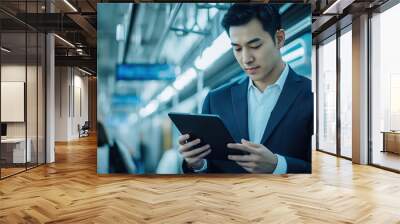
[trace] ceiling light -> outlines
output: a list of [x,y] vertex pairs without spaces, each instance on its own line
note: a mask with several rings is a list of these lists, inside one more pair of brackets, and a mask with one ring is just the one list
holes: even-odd
[[310,28],[312,24],[310,16],[307,16],[300,21],[286,30],[285,31],[285,38],[286,40],[289,39],[295,35],[299,33],[305,29]]
[[196,78],[197,74],[195,70],[196,69],[191,68],[186,71],[186,72],[182,74],[174,81],[173,86],[176,90],[181,90],[193,80]]
[[306,50],[305,50],[307,45],[306,41],[306,37],[301,37],[303,38],[298,38],[281,48],[281,52],[282,58],[285,62],[290,63],[297,60],[301,59],[305,59],[304,58],[306,54]]
[[195,61],[195,65],[197,69],[204,70],[206,69],[212,64],[220,57],[230,49],[231,49],[231,42],[226,32],[224,32],[218,36],[213,42],[210,47],[206,48],[197,58]]
[[285,4],[279,8],[279,14],[281,15],[289,9],[293,4],[294,3],[287,3]]
[[302,57],[304,57],[305,53],[305,51],[303,47],[299,48],[295,50],[291,51],[291,52],[284,55],[283,55],[282,59],[286,62],[288,63],[298,59]]
[[12,51],[6,48],[2,47],[1,46],[1,51],[3,51],[7,53],[10,53]]
[[74,45],[65,39],[60,36],[56,34],[53,35],[62,41],[66,44],[73,48],[75,48],[75,45]]
[[336,0],[333,4],[328,7],[323,13],[324,14],[342,14],[344,9],[350,5],[355,1],[353,0]]
[[341,0],[337,0],[325,10],[324,11],[322,14],[326,14],[331,12],[332,10],[333,9],[337,7],[337,5],[340,1]]
[[176,93],[176,91],[174,87],[170,86],[169,86],[165,88],[157,98],[160,102],[166,102],[170,100]]
[[153,100],[148,104],[144,108],[140,109],[139,113],[141,117],[145,117],[151,114],[157,110],[159,105],[159,102],[157,100]]
[[69,2],[67,1],[69,0],[64,0],[64,1],[73,11],[78,12],[78,10]]
[[78,67],[78,71],[79,70],[84,73],[90,76],[93,75],[87,71],[82,69]]

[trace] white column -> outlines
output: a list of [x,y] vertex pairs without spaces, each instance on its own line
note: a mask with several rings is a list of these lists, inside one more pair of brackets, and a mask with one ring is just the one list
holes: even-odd
[[47,34],[46,39],[46,50],[47,48],[46,57],[47,64],[46,71],[46,82],[47,88],[46,97],[47,97],[46,101],[47,105],[46,112],[47,117],[46,118],[46,142],[47,146],[46,151],[46,163],[51,163],[55,161],[55,148],[54,144],[55,126],[55,57],[54,50],[55,46],[54,41],[54,34]]
[[[46,97],[46,163],[51,163],[55,162],[55,146],[54,142],[55,130],[55,45],[54,34],[50,33],[46,35]],[[54,12],[54,6],[50,1],[46,1],[46,12]]]
[[353,51],[352,60],[353,64],[352,69],[353,74],[352,85],[352,93],[353,97],[352,104],[352,148],[353,146],[352,155],[352,159],[354,163],[363,164],[368,164],[368,80],[368,41],[367,37],[368,33],[368,15],[363,15],[353,20],[352,29],[352,53]]

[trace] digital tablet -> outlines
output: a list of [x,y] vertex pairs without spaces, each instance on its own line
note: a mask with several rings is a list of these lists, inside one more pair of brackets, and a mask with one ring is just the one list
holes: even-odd
[[206,159],[221,160],[228,160],[227,155],[241,155],[246,154],[239,150],[227,148],[227,143],[235,143],[227,128],[226,128],[221,119],[218,115],[192,114],[184,113],[174,113],[172,112],[167,114],[181,133],[182,134],[189,134],[191,138],[187,141],[191,141],[198,138],[202,141],[194,147],[197,148],[207,144],[209,144],[211,149],[211,153],[206,156]]

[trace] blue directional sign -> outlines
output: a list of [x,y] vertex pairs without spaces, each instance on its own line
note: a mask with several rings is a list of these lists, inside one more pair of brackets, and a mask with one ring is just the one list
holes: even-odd
[[176,78],[175,67],[169,64],[118,64],[116,71],[116,80],[173,80]]

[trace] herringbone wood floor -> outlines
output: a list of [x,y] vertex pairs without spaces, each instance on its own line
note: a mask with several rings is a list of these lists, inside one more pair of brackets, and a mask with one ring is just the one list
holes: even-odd
[[194,176],[177,177],[173,176],[97,176],[96,171],[96,147],[94,136],[79,141],[56,145],[56,163],[40,167],[7,179],[0,181],[0,223],[178,223],[346,223],[400,223],[400,175],[368,166],[351,165],[351,162],[318,152],[313,153],[313,175],[286,175],[282,176],[262,175]]

